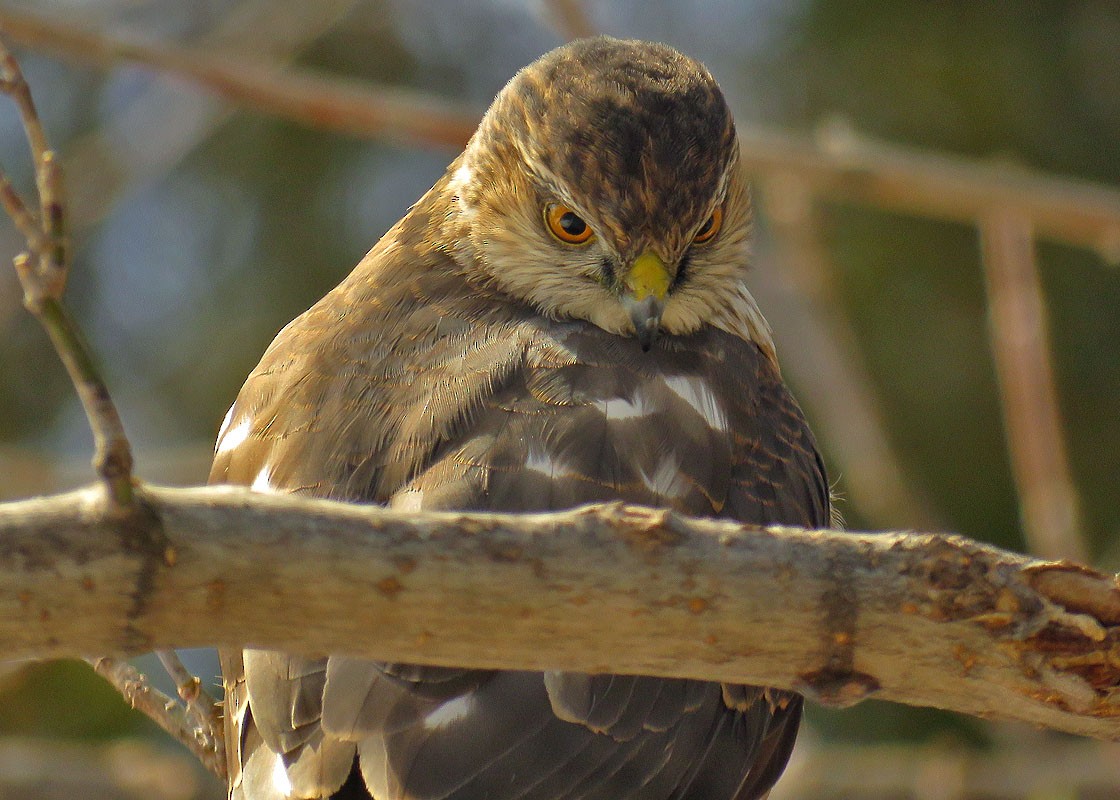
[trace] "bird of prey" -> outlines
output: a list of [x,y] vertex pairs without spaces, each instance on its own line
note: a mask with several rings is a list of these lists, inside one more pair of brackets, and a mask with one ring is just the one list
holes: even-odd
[[[716,81],[701,64],[662,44],[594,37],[556,49],[519,72],[497,96],[461,156],[337,287],[279,333],[243,386],[219,433],[211,481],[408,510],[546,511],[612,499],[749,523],[826,527],[831,516],[826,475],[812,435],[780,375],[769,328],[746,286],[751,210],[733,119]],[[747,800],[764,797],[786,764],[799,725],[801,697],[775,689],[643,676],[459,669],[247,650],[223,654],[231,797],[248,799],[372,797],[378,800]]]

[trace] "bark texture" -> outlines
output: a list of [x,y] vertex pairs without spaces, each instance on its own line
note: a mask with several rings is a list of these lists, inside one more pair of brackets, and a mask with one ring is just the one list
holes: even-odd
[[170,647],[255,646],[313,654],[331,652],[386,660],[472,667],[633,673],[762,684],[801,691],[821,703],[843,706],[871,697],[989,717],[1013,719],[1098,738],[1120,740],[1120,592],[1115,578],[1069,562],[1043,562],[950,535],[764,529],[614,504],[551,514],[407,513],[221,488],[169,489],[138,487],[141,512],[125,516],[100,487],[0,506],[0,648],[8,658],[133,654]]

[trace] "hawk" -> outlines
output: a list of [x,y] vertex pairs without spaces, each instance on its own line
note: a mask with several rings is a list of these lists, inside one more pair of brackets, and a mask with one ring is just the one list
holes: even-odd
[[[519,72],[497,96],[462,155],[336,288],[279,333],[243,386],[219,433],[211,481],[410,510],[545,511],[612,499],[753,523],[827,527],[830,511],[826,475],[812,435],[780,375],[769,329],[745,285],[751,209],[732,116],[714,79],[701,64],[664,45],[597,37],[558,48]],[[223,654],[231,797],[248,799],[370,797],[380,800],[669,800],[747,800],[765,796],[787,762],[802,711],[800,696],[767,688],[637,676],[457,669],[248,650]]]

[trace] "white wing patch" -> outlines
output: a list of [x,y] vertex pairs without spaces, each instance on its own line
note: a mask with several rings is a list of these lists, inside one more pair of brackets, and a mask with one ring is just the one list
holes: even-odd
[[442,704],[424,717],[424,727],[429,730],[445,728],[467,718],[474,710],[475,700],[473,694],[465,694]]
[[231,429],[226,430],[229,418],[227,414],[227,422],[223,424],[222,430],[219,434],[217,442],[216,453],[221,453],[229,451],[239,446],[247,439],[252,427],[251,419],[247,418],[243,419],[239,424]]
[[270,466],[266,464],[259,472],[253,481],[250,487],[252,491],[265,493],[273,491],[273,487],[270,483],[270,478],[271,470]]
[[679,463],[675,458],[667,457],[662,459],[655,470],[650,475],[643,467],[639,468],[643,482],[650,491],[666,499],[675,498],[685,493],[689,487],[684,475],[680,472]]
[[618,397],[606,399],[599,401],[604,416],[609,420],[615,420],[630,419],[645,416],[648,412],[647,405],[639,393],[633,400],[626,398]]
[[288,797],[292,790],[292,785],[282,758],[278,755],[274,755],[274,762],[271,776],[273,787],[278,793],[280,797]]
[[553,457],[548,452],[532,448],[530,448],[524,465],[524,469],[538,472],[551,478],[563,473],[566,467],[563,463]]
[[728,426],[726,414],[722,406],[705,381],[700,378],[677,375],[671,375],[664,378],[665,384],[671,391],[691,406],[707,423],[710,427],[720,430],[726,431]]
[[407,511],[420,511],[422,507],[424,491],[416,489],[411,489],[398,493],[392,496],[389,503],[389,507],[396,510]]

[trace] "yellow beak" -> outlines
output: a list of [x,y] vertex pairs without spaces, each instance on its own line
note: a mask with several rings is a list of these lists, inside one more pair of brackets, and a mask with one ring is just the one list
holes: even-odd
[[647,250],[635,259],[624,281],[626,286],[635,299],[641,301],[651,296],[659,300],[663,300],[668,291],[672,278],[667,267],[661,258],[656,254]]
[[634,325],[636,336],[644,351],[650,350],[657,338],[667,293],[672,282],[672,275],[663,260],[652,251],[645,251],[635,259],[623,282],[627,290],[622,299],[623,305],[629,314]]

